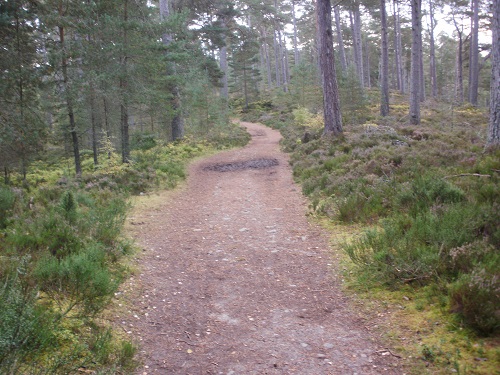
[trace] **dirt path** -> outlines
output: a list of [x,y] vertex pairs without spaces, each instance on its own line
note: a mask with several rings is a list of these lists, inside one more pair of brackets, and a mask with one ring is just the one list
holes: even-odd
[[134,282],[142,286],[141,296],[134,301],[130,316],[122,322],[140,340],[143,362],[138,374],[292,374],[309,375],[332,374],[399,374],[401,370],[394,367],[396,358],[389,355],[382,356],[379,345],[357,321],[333,274],[326,238],[319,229],[310,225],[305,217],[306,207],[299,188],[293,183],[286,156],[278,150],[279,133],[261,125],[242,123],[253,136],[248,147],[219,154],[192,165],[187,186],[162,205],[131,218],[135,238],[144,250],[140,258],[141,273]]

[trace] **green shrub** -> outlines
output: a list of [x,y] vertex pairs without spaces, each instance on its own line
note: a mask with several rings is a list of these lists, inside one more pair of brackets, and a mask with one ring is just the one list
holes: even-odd
[[76,254],[70,254],[62,260],[50,255],[43,258],[37,264],[33,274],[42,291],[46,293],[62,307],[62,314],[65,315],[75,308],[79,308],[79,312],[84,316],[93,315],[101,311],[109,301],[117,287],[117,281],[113,276],[105,261],[107,255],[101,246],[92,246]]
[[436,277],[437,271],[440,267],[441,262],[439,249],[435,246],[427,246],[423,244],[410,242],[409,238],[401,235],[401,228],[386,225],[383,231],[368,231],[359,239],[350,244],[344,245],[344,249],[354,263],[365,268],[370,273],[373,278],[378,278],[383,282],[392,285],[399,283],[417,282],[426,283]]
[[103,204],[97,204],[89,214],[87,219],[88,223],[92,225],[90,229],[92,238],[109,247],[113,247],[121,231],[126,218],[128,205],[124,197],[117,196],[117,197],[108,200]]
[[8,214],[9,210],[13,207],[15,200],[15,195],[12,190],[6,187],[0,187],[0,230],[6,227],[8,220]]
[[52,320],[48,314],[38,305],[36,299],[37,291],[34,289],[27,289],[21,282],[16,272],[8,274],[0,282],[0,372],[5,374],[24,373],[18,371],[24,366],[24,362],[29,358],[33,356],[33,352],[39,352],[49,347],[53,340],[53,325]]
[[131,143],[130,145],[132,150],[138,149],[141,150],[148,150],[156,146],[157,144],[157,139],[155,135],[151,133],[136,132],[132,135],[131,139]]
[[442,179],[432,175],[417,176],[411,183],[410,190],[402,191],[399,196],[399,203],[402,208],[408,208],[411,213],[415,215],[422,211],[427,209],[435,204],[452,203],[463,201],[465,198],[465,194],[461,189]]
[[74,223],[77,217],[77,207],[78,205],[74,196],[73,192],[68,190],[62,196],[60,202],[60,208],[63,215],[69,223]]
[[484,334],[492,334],[500,332],[500,280],[498,271],[500,270],[500,255],[496,250],[480,265],[476,266],[474,270],[470,273],[461,275],[450,287],[450,306],[452,311],[459,314],[467,325],[474,328]]

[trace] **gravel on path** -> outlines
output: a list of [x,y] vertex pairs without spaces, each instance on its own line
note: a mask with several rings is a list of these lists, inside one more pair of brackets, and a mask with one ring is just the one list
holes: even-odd
[[[251,142],[244,148],[221,153],[191,164],[187,185],[153,208],[136,212],[129,218],[132,235],[144,251],[137,258],[139,271],[133,282],[139,293],[130,301],[129,312],[119,320],[139,344],[142,363],[137,374],[290,374],[311,375],[334,374],[402,374],[397,358],[382,350],[382,344],[364,328],[333,272],[336,266],[329,250],[327,233],[307,221],[306,212],[307,203],[292,178],[287,156],[279,150],[280,133],[262,125],[242,122],[252,136]],[[255,161],[269,160],[259,167]]]

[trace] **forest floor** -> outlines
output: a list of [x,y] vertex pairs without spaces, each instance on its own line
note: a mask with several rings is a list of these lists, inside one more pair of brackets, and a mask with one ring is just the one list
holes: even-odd
[[372,323],[342,291],[339,267],[330,249],[326,232],[307,219],[307,203],[293,180],[287,156],[279,150],[279,132],[257,124],[242,122],[253,138],[246,147],[218,154],[192,163],[186,185],[172,192],[159,194],[140,200],[129,219],[128,229],[142,250],[136,259],[138,272],[122,287],[123,300],[128,300],[117,320],[139,345],[140,366],[137,374],[295,374],[306,375],[337,374],[403,374],[403,361],[383,343],[380,333],[366,329]]

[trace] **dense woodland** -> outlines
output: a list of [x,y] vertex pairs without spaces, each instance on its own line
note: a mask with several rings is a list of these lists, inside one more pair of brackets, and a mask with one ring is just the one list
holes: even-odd
[[231,123],[231,117],[241,116],[282,129],[284,149],[291,152],[295,176],[311,199],[314,212],[345,223],[377,224],[383,231],[370,231],[357,242],[344,246],[352,261],[391,287],[437,284],[448,311],[458,314],[459,324],[481,335],[498,334],[499,247],[500,95],[500,9],[499,0],[333,0],[251,0],[243,2],[192,0],[0,0],[0,166],[3,174],[0,197],[0,373],[70,373],[89,366],[110,374],[134,367],[134,345],[114,335],[101,315],[128,271],[121,261],[132,245],[119,236],[127,211],[126,197],[156,188],[172,187],[185,176],[184,162],[207,151],[246,144],[249,136]]

